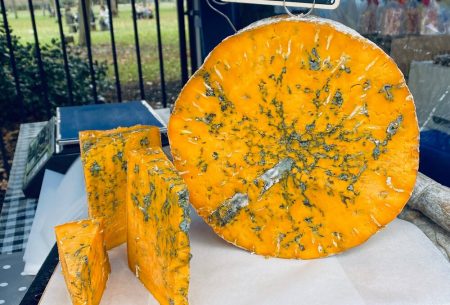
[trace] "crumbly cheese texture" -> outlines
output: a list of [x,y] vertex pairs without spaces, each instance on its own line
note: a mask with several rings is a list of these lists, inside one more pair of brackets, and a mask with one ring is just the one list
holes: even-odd
[[88,198],[88,209],[90,218],[104,218],[106,249],[110,249],[123,243],[126,241],[126,206],[125,201],[126,191],[127,161],[125,157],[128,151],[141,148],[152,147],[161,147],[161,139],[159,129],[152,126],[137,126],[126,128],[120,128],[104,131],[86,131],[80,132],[80,140],[81,158],[84,170],[85,181]]
[[96,305],[100,303],[110,271],[110,266],[104,243],[104,236],[101,220],[83,220],[75,222],[68,223],[55,227],[56,238],[60,262],[67,287],[72,300],[73,305]]
[[127,220],[127,243],[128,263],[130,268],[161,305],[177,305],[188,304],[190,247],[188,232],[190,223],[188,193],[187,188],[176,170],[161,149],[153,148],[131,152],[128,157]]
[[286,18],[261,23],[228,38],[217,46],[182,91],[175,105],[168,129],[174,164],[182,174],[191,195],[190,199],[200,216],[224,239],[238,246],[261,255],[288,258],[317,258],[339,253],[362,243],[397,216],[410,197],[418,171],[418,128],[413,100],[402,74],[392,59],[374,44],[341,25],[317,18]]

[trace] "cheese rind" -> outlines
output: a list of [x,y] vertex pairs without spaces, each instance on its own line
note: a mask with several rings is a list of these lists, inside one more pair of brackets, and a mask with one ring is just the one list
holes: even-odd
[[104,218],[105,236],[107,250],[124,243],[126,240],[126,206],[125,206],[127,161],[125,157],[128,151],[141,148],[152,147],[152,146],[161,147],[161,140],[159,128],[151,126],[146,126],[139,125],[126,128],[121,127],[116,129],[103,131],[86,131],[80,132],[80,137],[81,159],[83,164],[86,187],[88,198],[88,210],[90,218]]
[[65,224],[55,227],[59,258],[67,288],[71,297],[73,305],[95,305],[99,304],[110,272],[110,266],[104,243],[104,236],[101,220],[83,220]]
[[188,193],[186,186],[176,170],[160,148],[150,148],[130,152],[128,156],[127,220],[127,243],[128,263],[131,270],[161,304],[174,305],[188,304],[189,269],[190,249],[188,232],[190,223]]
[[261,22],[226,39],[213,50],[203,65],[185,86],[177,100],[169,122],[168,133],[174,164],[182,174],[191,194],[191,202],[201,217],[224,239],[238,246],[261,255],[288,258],[316,258],[339,253],[362,243],[397,216],[406,203],[413,189],[418,168],[418,129],[413,99],[397,66],[382,50],[361,36],[343,26],[317,18],[284,18]]

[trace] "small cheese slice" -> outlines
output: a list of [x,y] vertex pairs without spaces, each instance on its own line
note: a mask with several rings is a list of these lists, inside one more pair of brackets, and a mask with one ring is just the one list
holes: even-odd
[[127,222],[127,241],[128,263],[131,270],[161,304],[174,305],[188,304],[190,247],[188,233],[190,222],[188,192],[183,180],[160,148],[151,148],[131,152],[128,157]]
[[161,140],[159,128],[151,126],[143,126],[140,125],[128,128],[120,128],[104,131],[86,131],[80,132],[81,159],[83,164],[86,187],[88,198],[88,210],[90,218],[104,218],[105,239],[107,250],[124,243],[126,240],[126,209],[125,205],[126,183],[126,176],[127,162],[125,156],[128,151],[136,149],[155,146],[161,147]]
[[287,258],[317,258],[339,253],[362,243],[397,216],[409,198],[414,186],[418,168],[418,127],[413,100],[402,74],[392,59],[373,43],[341,24],[314,17],[263,20],[226,39],[215,48],[180,93],[169,122],[168,132],[174,164],[181,173],[189,189],[191,202],[201,217],[225,240],[257,254]]
[[68,223],[55,227],[56,238],[60,262],[67,287],[72,300],[73,305],[94,305],[99,304],[105,288],[110,271],[110,265],[104,243],[104,235],[102,225],[102,221],[98,219],[92,219]]

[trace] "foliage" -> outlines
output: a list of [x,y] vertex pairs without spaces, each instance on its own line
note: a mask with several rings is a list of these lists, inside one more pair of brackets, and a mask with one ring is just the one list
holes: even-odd
[[[40,75],[36,57],[36,49],[33,43],[22,43],[19,38],[11,33],[12,43],[23,96],[25,118],[30,118],[34,120],[43,120],[48,118],[47,113],[48,106],[53,113],[57,106],[69,105],[66,76],[60,42],[53,38],[50,43],[41,44],[41,55],[43,60],[46,82],[42,81]],[[6,33],[4,27],[0,27],[0,109],[0,121],[5,125],[19,121],[21,112],[20,101],[16,93],[14,79],[10,63],[9,50],[7,46]],[[80,48],[71,47],[67,49],[69,61],[70,74],[72,81],[74,104],[81,105],[93,102],[93,98],[88,60]],[[99,96],[112,87],[107,77],[107,62],[94,62],[94,68]],[[47,93],[49,104],[45,101],[44,93]]]

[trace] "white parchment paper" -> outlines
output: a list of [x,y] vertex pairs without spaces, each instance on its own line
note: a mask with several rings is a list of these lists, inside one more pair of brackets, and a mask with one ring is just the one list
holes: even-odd
[[47,246],[47,244],[41,233],[46,225],[45,222],[46,214],[53,209],[53,202],[57,202],[56,191],[64,176],[65,175],[49,170],[45,170],[39,199],[27,244],[24,254],[23,259],[25,263],[23,272],[27,275],[36,275],[42,265],[50,250]]
[[39,200],[28,241],[23,258],[25,263],[24,274],[36,275],[45,259],[56,241],[54,230],[54,226],[78,219],[87,218],[87,202],[82,168],[80,159],[78,158],[69,169],[65,175],[59,174],[55,172],[47,170],[45,172]]
[[[215,235],[207,225],[194,214],[190,233],[193,258],[191,262],[191,278],[189,295],[190,305],[249,305],[332,304],[336,305],[369,304],[403,305],[401,304],[439,305],[450,304],[450,266],[442,255],[425,235],[415,226],[407,222],[397,219],[363,245],[340,255],[323,259],[303,261],[268,258],[250,254],[227,243]],[[126,245],[121,246],[109,251],[112,272],[101,305],[158,305],[157,301],[152,297],[128,269],[126,255]],[[61,271],[58,265],[41,300],[42,305],[67,305],[71,304]]]

